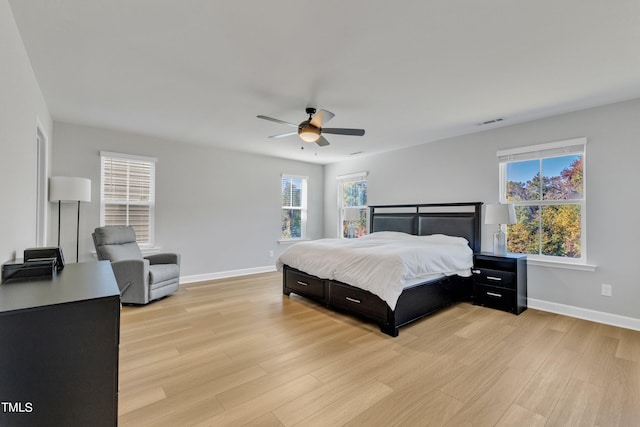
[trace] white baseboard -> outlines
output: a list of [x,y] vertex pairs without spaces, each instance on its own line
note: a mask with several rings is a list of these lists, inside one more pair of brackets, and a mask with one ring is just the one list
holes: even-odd
[[270,265],[272,266],[256,267],[252,268],[219,272],[187,276],[180,276],[180,284],[186,284],[198,282],[214,280],[235,277],[276,271],[275,265]]
[[[568,316],[633,330],[640,331],[640,319],[623,316],[567,305],[530,298],[528,298],[528,307],[534,309]],[[268,266],[258,267],[251,268],[187,276],[181,276],[180,280],[180,284],[187,284],[205,281],[236,277],[255,274],[271,272],[275,272],[277,268],[273,265]]]
[[540,300],[528,298],[528,307],[535,309],[582,319],[619,327],[640,331],[640,319],[617,315],[588,309],[556,303]]

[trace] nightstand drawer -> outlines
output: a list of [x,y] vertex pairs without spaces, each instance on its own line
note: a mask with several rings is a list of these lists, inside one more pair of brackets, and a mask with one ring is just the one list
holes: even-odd
[[294,292],[306,295],[314,296],[323,299],[325,298],[325,281],[317,277],[295,272],[287,269],[286,274],[286,279],[287,287]]
[[474,304],[489,307],[513,313],[517,313],[516,306],[516,295],[515,291],[503,288],[485,285],[480,285],[476,284],[474,287]]
[[511,289],[515,289],[516,285],[516,274],[511,272],[484,268],[474,268],[472,271],[474,275],[474,282],[480,284],[502,287]]

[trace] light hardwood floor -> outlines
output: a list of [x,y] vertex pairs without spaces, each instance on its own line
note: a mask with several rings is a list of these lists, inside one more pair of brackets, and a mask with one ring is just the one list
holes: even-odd
[[431,426],[640,426],[640,332],[623,329],[529,309],[519,316],[463,303],[449,308],[401,329],[397,339],[382,334],[376,326],[326,309],[298,296],[282,296],[280,273],[271,273],[183,286],[177,294],[143,307],[123,307],[121,320],[119,426],[293,426]]

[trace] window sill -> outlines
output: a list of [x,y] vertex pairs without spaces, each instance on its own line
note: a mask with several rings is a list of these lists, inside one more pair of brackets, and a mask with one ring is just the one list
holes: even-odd
[[527,258],[527,266],[536,266],[556,268],[572,270],[584,271],[588,271],[592,272],[596,270],[597,266],[598,265],[569,262],[557,261],[544,260],[532,258]]
[[142,251],[143,256],[151,255],[161,253],[161,248],[159,247],[140,247],[141,253]]
[[305,238],[302,238],[298,239],[284,239],[278,240],[278,243],[281,244],[291,244],[304,241],[308,241],[311,239]]

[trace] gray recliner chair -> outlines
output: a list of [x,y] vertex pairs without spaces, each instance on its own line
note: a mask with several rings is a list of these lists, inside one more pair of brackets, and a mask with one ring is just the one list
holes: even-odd
[[92,235],[98,259],[110,261],[120,290],[122,303],[137,304],[146,304],[153,300],[160,298],[175,292],[179,289],[180,255],[173,253],[156,254],[144,257],[141,252],[136,240],[135,232],[132,226],[107,226],[96,228]]

